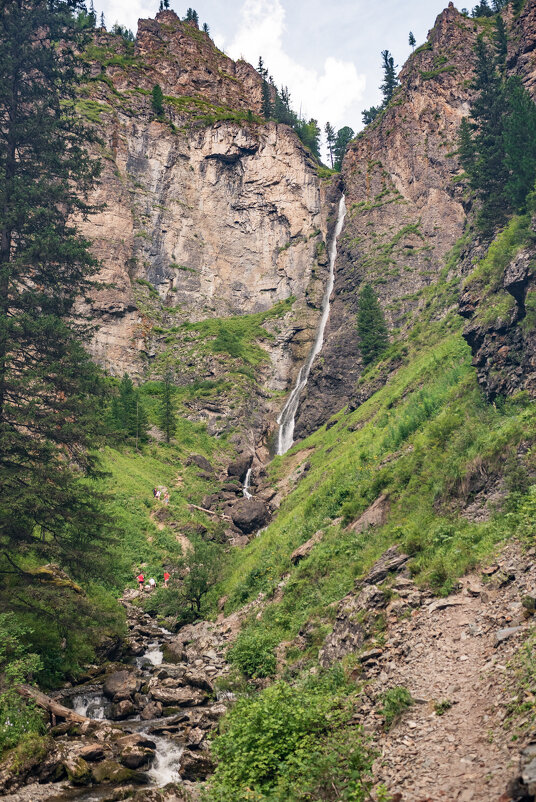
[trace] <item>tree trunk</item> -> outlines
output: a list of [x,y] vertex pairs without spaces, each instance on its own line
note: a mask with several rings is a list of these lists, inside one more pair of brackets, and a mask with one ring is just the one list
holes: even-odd
[[47,696],[31,686],[25,685],[21,685],[17,687],[17,692],[24,698],[33,700],[40,708],[47,710],[50,714],[59,718],[78,723],[83,723],[92,720],[60,704],[53,699]]

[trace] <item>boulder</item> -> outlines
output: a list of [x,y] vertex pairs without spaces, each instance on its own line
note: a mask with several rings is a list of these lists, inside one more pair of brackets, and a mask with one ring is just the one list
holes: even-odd
[[293,564],[297,564],[302,559],[308,556],[311,552],[315,545],[321,541],[324,535],[324,531],[319,530],[307,541],[295,550],[291,555],[290,559]]
[[237,477],[242,483],[246,476],[247,472],[251,466],[253,459],[253,454],[241,455],[236,460],[229,464],[227,471],[228,477]]
[[187,687],[173,688],[164,688],[158,687],[151,690],[151,694],[154,700],[161,702],[164,706],[171,705],[182,707],[186,707],[199,705],[207,700],[208,694],[200,689]]
[[201,470],[211,474],[211,476],[214,472],[214,469],[210,462],[203,456],[195,454],[191,454],[186,461],[186,465],[189,466],[194,465],[200,468]]
[[201,780],[205,780],[214,770],[214,765],[209,755],[205,752],[193,752],[189,750],[185,750],[181,756],[180,773],[183,779],[196,781]]
[[363,584],[377,584],[385,579],[391,573],[400,571],[410,559],[408,555],[401,553],[396,545],[387,550],[382,556],[374,565],[363,581]]
[[159,702],[153,701],[147,704],[142,710],[140,715],[142,720],[152,720],[162,716],[163,705]]
[[116,721],[123,720],[133,715],[138,711],[135,705],[131,700],[126,699],[112,705],[111,714],[111,718]]
[[197,671],[190,670],[184,674],[184,681],[189,685],[202,690],[212,693],[214,692],[214,687],[211,681],[203,674]]
[[155,742],[140,734],[132,734],[118,740],[119,751],[119,758],[122,765],[130,769],[136,769],[144,766],[148,766],[153,759],[155,754],[156,746]]
[[64,757],[62,762],[67,774],[68,778],[73,785],[87,785],[91,782],[92,776],[92,772],[90,767],[86,761],[80,755],[71,753]]
[[126,783],[131,782],[137,784],[146,784],[149,780],[144,773],[130,769],[113,760],[106,760],[95,765],[92,769],[93,780],[98,783]]
[[141,680],[129,671],[123,670],[110,674],[105,680],[103,688],[104,694],[115,702],[118,702],[129,698],[141,688]]
[[78,754],[83,760],[91,762],[97,762],[104,759],[106,753],[103,744],[99,743],[91,743],[93,744],[88,744],[83,747],[80,750]]
[[230,511],[233,523],[245,534],[251,534],[266,525],[269,519],[269,511],[267,506],[262,502],[255,499],[247,499],[243,498],[234,504]]
[[348,526],[348,530],[358,533],[362,532],[369,528],[374,527],[381,526],[386,523],[390,507],[387,494],[381,494],[365,512],[354,522]]

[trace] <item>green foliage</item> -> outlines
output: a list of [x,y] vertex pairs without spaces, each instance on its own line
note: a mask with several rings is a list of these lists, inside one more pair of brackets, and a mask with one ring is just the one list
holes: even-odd
[[[101,167],[86,151],[97,138],[76,112],[77,86],[84,76],[83,65],[75,53],[82,51],[90,32],[78,24],[76,12],[83,10],[82,3],[56,0],[37,0],[31,3],[5,3],[0,9],[0,116],[4,122],[0,128],[0,432],[0,540],[3,561],[12,549],[38,548],[44,559],[64,555],[82,560],[84,548],[88,551],[103,533],[106,522],[99,497],[84,477],[97,477],[99,468],[94,450],[102,440],[101,421],[104,391],[103,380],[79,342],[89,334],[86,320],[76,310],[75,299],[90,297],[98,265],[74,223],[93,211],[86,201]],[[47,36],[35,37],[38,30],[47,30]]]
[[502,19],[498,16],[494,39],[494,53],[489,49],[482,36],[478,37],[476,48],[477,62],[473,87],[478,93],[471,107],[470,121],[464,120],[460,129],[458,143],[458,153],[461,164],[469,178],[470,186],[480,201],[479,223],[483,231],[488,235],[505,221],[509,211],[523,212],[536,178],[536,109],[529,94],[518,77],[505,78],[506,32]]
[[524,246],[530,243],[534,237],[530,227],[530,218],[528,214],[523,216],[514,216],[505,228],[497,236],[489,247],[485,257],[479,262],[476,268],[467,279],[464,286],[468,289],[481,292],[484,290],[488,292],[498,290],[501,285],[505,269],[518,251]]
[[399,81],[396,72],[396,67],[394,63],[394,58],[388,50],[384,50],[381,54],[382,58],[383,80],[381,87],[383,98],[383,107],[387,106],[391,100],[396,89],[399,85]]
[[161,393],[160,412],[159,420],[161,428],[165,435],[168,444],[176,432],[177,426],[177,421],[173,405],[173,386],[172,382],[173,378],[171,371],[167,371],[165,375]]
[[21,739],[30,735],[43,733],[45,728],[44,715],[36,708],[34,703],[21,698],[15,689],[18,684],[31,682],[43,666],[38,655],[28,651],[25,640],[30,632],[17,621],[13,613],[0,613],[0,755],[6,750],[17,745]]
[[218,799],[222,802],[258,801],[299,802],[316,799],[364,802],[372,785],[370,772],[373,756],[358,727],[345,728],[351,716],[352,707],[345,699],[349,689],[318,680],[294,686],[279,681],[253,697],[241,698],[223,721],[220,733],[213,742],[213,750],[219,762],[207,793],[207,799]]
[[359,307],[357,323],[360,345],[360,350],[363,363],[367,365],[377,360],[386,348],[388,344],[388,333],[383,313],[377,298],[370,284],[365,284],[359,295]]
[[153,86],[152,93],[152,106],[154,114],[159,118],[162,118],[164,114],[164,110],[163,101],[164,97],[160,85],[157,84]]
[[434,703],[434,711],[437,716],[442,716],[446,712],[452,707],[452,702],[448,699],[443,699]]
[[140,397],[139,390],[135,388],[129,376],[125,373],[119,384],[117,394],[113,395],[109,413],[109,423],[112,433],[117,437],[124,439],[129,439],[137,444],[146,442],[148,438],[148,423],[146,411]]
[[399,719],[403,712],[409,708],[414,702],[414,701],[408,689],[402,686],[397,686],[387,690],[380,695],[382,707],[378,710],[384,719],[385,730],[389,730],[394,723]]
[[235,643],[227,650],[227,658],[229,662],[239,668],[246,678],[260,678],[273,676],[276,669],[276,659],[274,649],[276,645],[276,641],[273,635],[258,627],[253,627],[245,630],[239,635]]
[[337,131],[333,149],[334,157],[334,169],[340,171],[342,167],[342,161],[347,148],[350,142],[355,136],[353,129],[348,126],[345,126]]

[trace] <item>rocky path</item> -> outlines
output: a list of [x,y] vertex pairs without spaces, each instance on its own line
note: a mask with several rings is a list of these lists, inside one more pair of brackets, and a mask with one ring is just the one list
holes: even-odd
[[413,612],[409,620],[390,620],[389,639],[378,661],[369,672],[376,693],[396,685],[408,687],[416,702],[379,742],[380,755],[375,766],[376,776],[400,802],[487,802],[510,798],[505,792],[509,781],[515,776],[519,761],[519,743],[513,740],[511,728],[503,726],[510,697],[511,674],[507,665],[530,626],[524,618],[521,597],[536,587],[536,572],[533,559],[523,558],[512,548],[486,582],[477,575],[464,578],[459,593],[444,600],[431,600]]

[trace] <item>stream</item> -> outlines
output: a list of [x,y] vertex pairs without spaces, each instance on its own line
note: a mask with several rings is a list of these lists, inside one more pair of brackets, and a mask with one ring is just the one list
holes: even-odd
[[324,338],[324,334],[330,311],[330,300],[334,284],[334,267],[337,254],[337,241],[343,227],[346,213],[345,198],[343,193],[339,203],[336,227],[334,233],[329,252],[329,275],[322,303],[322,313],[315,340],[307,358],[299,372],[293,389],[284,407],[277,420],[279,426],[277,452],[278,456],[284,454],[290,449],[294,442],[295,420],[300,401],[301,394],[307,383],[310,372],[315,359],[322,349]]

